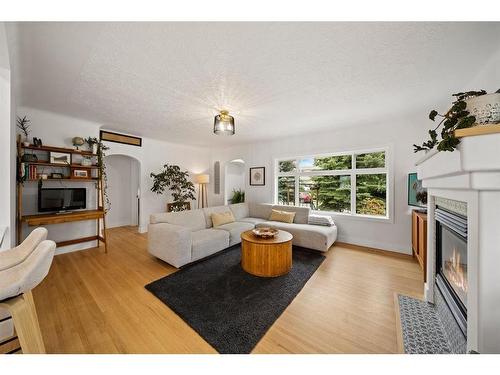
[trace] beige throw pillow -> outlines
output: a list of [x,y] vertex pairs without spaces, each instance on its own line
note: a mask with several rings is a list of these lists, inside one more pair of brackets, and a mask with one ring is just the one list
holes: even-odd
[[225,212],[219,213],[213,213],[211,214],[211,218],[213,223],[213,227],[217,227],[226,224],[230,223],[235,222],[235,219],[233,214],[230,210]]
[[270,221],[277,221],[287,223],[293,223],[295,215],[295,212],[281,211],[276,210],[272,209],[271,214],[269,218]]

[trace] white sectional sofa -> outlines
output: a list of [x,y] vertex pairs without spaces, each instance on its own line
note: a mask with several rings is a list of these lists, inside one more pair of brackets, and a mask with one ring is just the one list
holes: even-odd
[[[255,203],[241,203],[227,206],[219,206],[173,213],[160,213],[151,215],[148,233],[148,251],[153,255],[176,267],[180,267],[208,256],[241,242],[240,236],[242,232],[258,227],[268,226],[287,231],[293,235],[293,245],[326,252],[337,238],[337,230],[336,226],[327,227],[308,224],[310,209],[306,207],[297,207]],[[214,228],[212,224],[211,214],[225,212],[230,210],[237,221]],[[294,223],[289,223],[268,220],[272,209],[295,212]]]

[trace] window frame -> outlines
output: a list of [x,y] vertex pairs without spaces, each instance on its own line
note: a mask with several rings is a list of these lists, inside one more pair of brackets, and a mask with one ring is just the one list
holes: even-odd
[[[332,216],[340,216],[348,218],[388,222],[393,222],[393,171],[392,146],[384,146],[366,149],[359,149],[347,151],[325,153],[311,154],[296,156],[275,158],[274,180],[274,203],[278,205],[278,178],[284,176],[291,176],[295,178],[295,206],[299,200],[299,188],[301,176],[318,176],[325,175],[329,176],[344,175],[350,175],[351,179],[351,212],[348,213],[322,210],[311,210],[316,214],[326,214]],[[356,213],[356,176],[363,174],[386,174],[386,216],[369,215]],[[351,168],[339,170],[328,170],[300,172],[298,165],[300,159],[309,158],[318,158],[351,155]],[[385,152],[385,167],[381,168],[356,168],[356,155],[370,153],[381,152]],[[295,160],[296,164],[296,170],[291,172],[279,172],[279,162],[289,160]]]

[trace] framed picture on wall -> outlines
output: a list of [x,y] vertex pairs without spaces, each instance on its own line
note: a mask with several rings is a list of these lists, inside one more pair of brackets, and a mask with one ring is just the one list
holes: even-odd
[[55,164],[70,164],[71,162],[71,155],[68,153],[54,152],[50,152],[50,163]]
[[253,186],[265,186],[265,167],[254,167],[250,168],[250,185]]
[[73,178],[89,178],[88,170],[84,170],[77,169],[73,170]]
[[427,204],[427,190],[422,187],[422,182],[417,177],[417,173],[409,173],[408,176],[408,205],[412,206],[421,207],[425,208]]

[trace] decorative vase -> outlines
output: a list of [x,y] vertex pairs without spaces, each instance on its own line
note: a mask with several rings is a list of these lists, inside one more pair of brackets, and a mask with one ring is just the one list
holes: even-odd
[[93,145],[92,143],[92,152],[93,154],[97,154],[98,148],[98,144],[94,143]]
[[25,141],[21,143],[23,143],[23,146],[28,147],[30,146],[30,142],[29,141]]
[[500,123],[500,93],[493,93],[470,98],[466,100],[467,105],[466,109],[470,112],[470,114],[476,117],[476,124],[482,125],[487,124],[493,124]]

